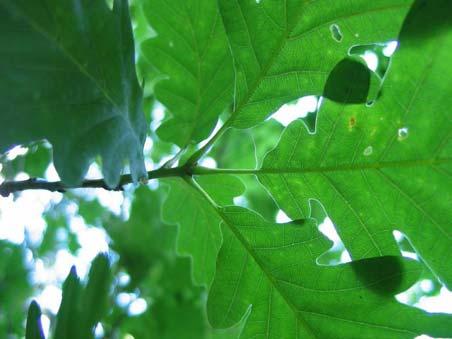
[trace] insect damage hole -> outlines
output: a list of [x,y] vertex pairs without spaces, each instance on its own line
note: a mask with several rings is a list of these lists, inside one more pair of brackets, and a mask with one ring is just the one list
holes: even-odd
[[368,147],[364,149],[363,154],[364,156],[368,156],[372,155],[373,151],[373,147],[372,146],[368,146]]
[[336,24],[332,24],[330,27],[330,31],[332,36],[335,41],[340,42],[342,41],[343,37],[343,36],[338,25]]
[[400,141],[405,140],[408,136],[408,129],[407,127],[403,127],[399,129],[398,130],[398,140]]

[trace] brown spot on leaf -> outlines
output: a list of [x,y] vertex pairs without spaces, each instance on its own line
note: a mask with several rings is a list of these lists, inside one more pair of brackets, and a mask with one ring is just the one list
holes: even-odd
[[356,125],[356,121],[355,117],[351,117],[349,121],[349,126],[350,130],[354,128],[353,127]]

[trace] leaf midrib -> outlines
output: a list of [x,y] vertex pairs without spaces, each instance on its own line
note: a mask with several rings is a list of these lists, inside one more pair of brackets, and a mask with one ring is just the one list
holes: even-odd
[[394,331],[416,335],[417,333],[405,328],[386,326],[377,323],[373,323],[358,321],[352,319],[342,318],[329,314],[317,312],[306,311],[298,309],[279,288],[278,279],[274,278],[268,270],[266,269],[264,264],[255,251],[250,245],[248,241],[244,238],[236,226],[229,222],[228,218],[222,210],[202,188],[195,182],[191,179],[185,177],[185,180],[188,185],[195,193],[200,195],[205,200],[209,206],[219,217],[224,225],[232,232],[234,236],[240,243],[258,266],[261,271],[267,279],[272,289],[276,290],[287,305],[291,309],[297,320],[297,339],[299,334],[298,329],[299,323],[303,324],[305,329],[311,334],[310,337],[314,339],[318,338],[315,331],[311,327],[307,321],[301,315],[307,313],[325,317],[333,318],[337,320],[357,324],[378,328],[388,329]]
[[[324,22],[310,29],[295,36],[291,36],[292,32],[297,26],[301,18],[304,11],[300,9],[300,10],[294,21],[295,23],[290,29],[287,25],[287,15],[286,18],[286,31],[269,60],[263,67],[260,67],[260,71],[256,79],[249,90],[247,92],[245,96],[236,107],[230,117],[228,123],[232,124],[236,117],[247,104],[254,94],[262,81],[264,80],[266,75],[278,58],[285,46],[287,42],[301,38],[308,34],[325,25],[327,25],[332,22]],[[339,19],[343,19],[363,14],[399,8],[409,7],[409,5],[394,5],[370,10],[358,13],[352,13],[348,15],[340,17]],[[299,8],[304,8],[305,5],[310,5],[305,3]],[[242,9],[238,2],[238,6]],[[287,14],[287,7],[286,12]]]
[[190,179],[186,179],[187,185],[204,199],[220,218],[222,223],[227,226],[232,233],[253,259],[268,280],[271,286],[275,289],[292,311],[296,317],[296,319],[302,323],[307,331],[311,334],[310,337],[314,339],[318,338],[304,318],[302,318],[300,312],[292,302],[287,298],[285,294],[280,291],[277,281],[265,268],[265,266],[254,250],[236,227],[230,223],[226,216],[218,205],[212,200],[202,188]]
[[279,168],[263,167],[259,169],[226,169],[218,168],[218,169],[199,166],[193,169],[193,174],[197,175],[234,174],[238,175],[242,174],[246,175],[277,174],[284,174],[299,173],[303,174],[308,173],[317,173],[319,174],[324,173],[337,172],[358,171],[374,169],[396,168],[429,167],[444,164],[452,161],[452,158],[441,158],[439,159],[431,159],[413,160],[395,161],[389,162],[365,163],[353,165],[330,166],[320,167],[291,167]]

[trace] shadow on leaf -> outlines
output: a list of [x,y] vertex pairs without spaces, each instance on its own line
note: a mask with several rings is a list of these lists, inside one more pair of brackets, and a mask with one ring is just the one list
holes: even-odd
[[332,71],[329,76],[324,89],[324,97],[325,97],[336,102],[342,103],[353,104],[363,103],[367,101],[370,85],[370,71],[362,62],[347,58],[339,62]]
[[406,269],[402,262],[403,258],[395,256],[383,256],[385,257],[370,258],[351,262],[350,264],[357,276],[367,288],[383,296],[392,296],[402,291],[407,287],[404,281],[404,274]]
[[452,27],[452,22],[450,19],[450,13],[452,13],[452,1],[448,0],[439,0],[435,1],[423,0],[417,0],[413,5],[404,22],[399,38],[403,44],[403,39],[426,39],[430,37],[438,35]]

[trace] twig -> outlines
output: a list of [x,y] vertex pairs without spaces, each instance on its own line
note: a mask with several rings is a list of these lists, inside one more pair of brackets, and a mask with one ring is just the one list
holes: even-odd
[[[27,190],[45,190],[53,192],[59,192],[64,193],[67,189],[86,188],[102,188],[106,190],[122,190],[124,186],[132,183],[133,181],[130,174],[126,174],[121,176],[119,183],[117,187],[109,187],[103,179],[87,180],[83,181],[80,185],[72,186],[68,186],[60,181],[56,181],[50,182],[43,179],[33,178],[21,181],[9,181],[3,182],[0,186],[0,196],[7,197],[12,193]],[[179,177],[189,175],[185,168],[181,167],[174,168],[162,168],[148,172],[148,180],[166,177]]]

